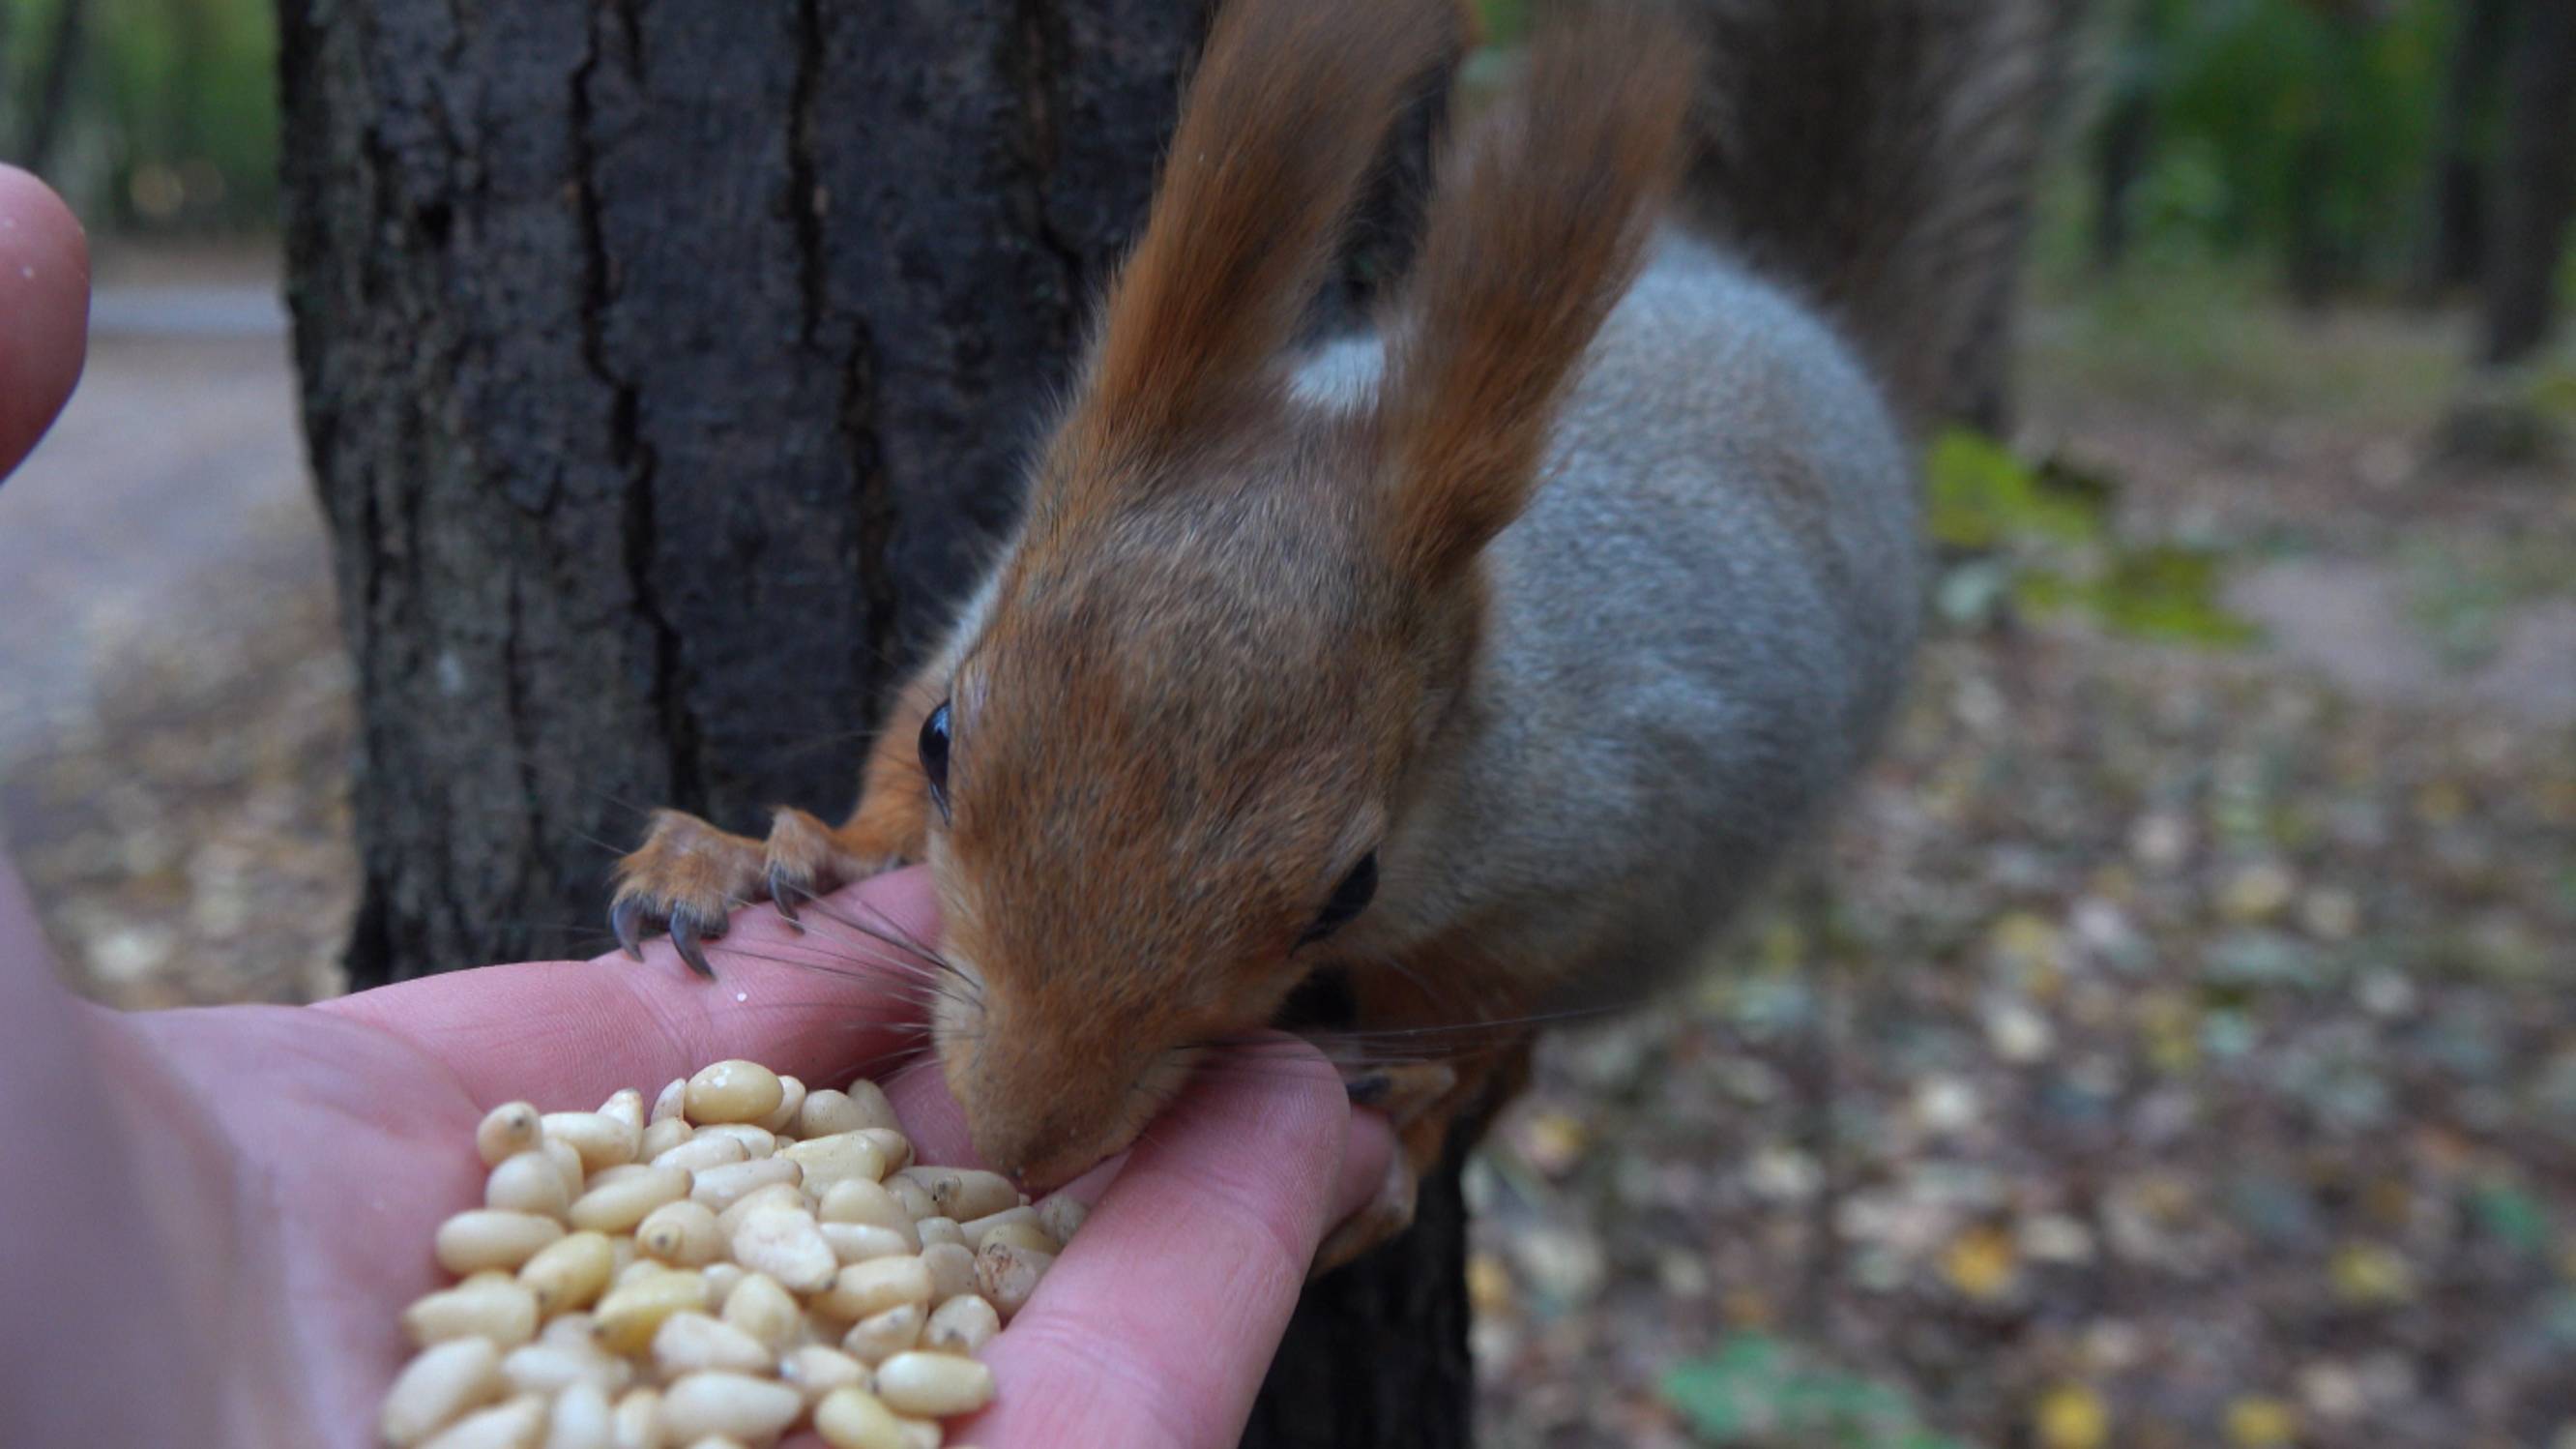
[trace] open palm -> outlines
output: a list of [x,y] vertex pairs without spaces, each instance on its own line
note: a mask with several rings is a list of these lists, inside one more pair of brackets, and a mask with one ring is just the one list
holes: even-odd
[[[392,986],[312,1007],[217,1008],[95,1020],[133,1131],[142,1198],[161,1206],[176,1302],[197,1327],[202,1390],[218,1398],[237,1443],[367,1444],[385,1385],[411,1349],[397,1326],[400,1308],[443,1281],[428,1248],[439,1220],[479,1201],[484,1168],[470,1142],[490,1106],[523,1098],[546,1110],[591,1108],[621,1086],[646,1091],[720,1057],[753,1057],[821,1086],[917,1054],[919,992],[899,953],[819,916],[801,937],[766,912],[746,913],[717,957],[714,984],[687,974],[663,946],[641,967],[618,958],[491,967]],[[1209,1077],[1124,1165],[1035,1301],[986,1353],[1003,1386],[998,1404],[959,1436],[984,1445],[1202,1446],[1234,1443],[1321,1231],[1367,1197],[1386,1160],[1381,1130],[1354,1134],[1342,1086],[1320,1057]],[[933,1071],[896,1072],[890,1092],[927,1159],[971,1162],[960,1118]],[[925,939],[935,931],[935,904],[918,871],[869,881],[825,905]]]

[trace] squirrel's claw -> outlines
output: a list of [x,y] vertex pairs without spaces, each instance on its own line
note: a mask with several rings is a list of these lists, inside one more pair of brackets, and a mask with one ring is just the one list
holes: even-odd
[[712,980],[716,975],[704,952],[703,940],[717,938],[724,934],[727,923],[720,914],[710,922],[702,923],[694,911],[684,908],[672,913],[668,923],[669,933],[677,953],[692,969],[702,976]]
[[815,897],[810,876],[773,862],[767,869],[765,879],[767,893],[779,916],[801,933],[804,927],[796,912],[797,902]]
[[644,959],[641,944],[645,906],[641,899],[629,896],[619,898],[613,902],[610,914],[610,925],[623,951],[630,959],[640,962]]

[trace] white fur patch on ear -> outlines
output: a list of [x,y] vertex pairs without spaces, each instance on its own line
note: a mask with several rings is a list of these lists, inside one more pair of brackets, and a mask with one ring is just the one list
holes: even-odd
[[1295,402],[1339,413],[1359,413],[1374,404],[1385,371],[1386,351],[1384,340],[1375,336],[1361,336],[1334,341],[1313,351],[1296,366],[1290,375],[1290,397]]

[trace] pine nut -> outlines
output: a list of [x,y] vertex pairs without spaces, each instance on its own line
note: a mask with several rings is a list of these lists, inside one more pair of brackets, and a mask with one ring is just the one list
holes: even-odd
[[516,1269],[539,1249],[564,1235],[564,1227],[552,1218],[524,1213],[474,1208],[452,1216],[439,1226],[435,1240],[435,1253],[439,1264],[450,1272],[462,1276],[486,1269]]
[[987,1233],[993,1229],[1008,1224],[1018,1223],[1035,1224],[1036,1218],[1034,1207],[1014,1206],[987,1216],[960,1223],[960,1229],[967,1247],[980,1249]]
[[605,1392],[616,1392],[632,1380],[634,1367],[625,1360],[608,1354],[589,1342],[572,1345],[540,1341],[514,1349],[501,1361],[501,1370],[512,1391],[520,1393],[554,1394],[584,1383],[594,1384]]
[[924,1303],[905,1303],[861,1319],[840,1340],[842,1349],[864,1364],[876,1365],[895,1354],[916,1348],[927,1319]]
[[721,1370],[757,1374],[766,1372],[774,1361],[774,1351],[748,1333],[701,1312],[692,1310],[672,1313],[658,1327],[651,1341],[651,1352],[658,1369],[666,1379],[701,1370]]
[[700,1203],[685,1199],[656,1207],[637,1224],[633,1240],[638,1252],[651,1259],[679,1267],[699,1267],[712,1262],[723,1249],[723,1239],[717,1227],[716,1214]]
[[563,1182],[566,1203],[579,1196],[584,1189],[586,1170],[578,1152],[568,1143],[547,1137],[539,1142],[537,1149],[556,1169]]
[[795,1121],[808,1094],[804,1083],[795,1076],[782,1074],[779,1078],[781,1089],[781,1099],[779,1105],[758,1121],[758,1125],[774,1134],[786,1135]]
[[793,1130],[797,1137],[808,1140],[869,1127],[890,1127],[893,1123],[875,1120],[845,1092],[826,1088],[810,1091],[801,1105]]
[[547,1402],[542,1396],[526,1395],[468,1415],[427,1441],[421,1449],[537,1449],[546,1424]]
[[868,1367],[844,1352],[824,1345],[804,1345],[786,1354],[781,1361],[780,1374],[783,1381],[795,1386],[810,1408],[834,1390],[844,1387],[870,1388],[872,1377]]
[[806,1190],[819,1196],[840,1181],[858,1179],[874,1182],[881,1180],[888,1169],[884,1154],[868,1133],[852,1132],[796,1143],[783,1149],[778,1156],[799,1164]]
[[586,1311],[574,1311],[546,1321],[540,1331],[538,1339],[540,1343],[590,1348],[596,1348],[592,1332],[593,1323],[592,1315]]
[[776,1382],[736,1373],[705,1371],[686,1374],[665,1388],[660,1411],[665,1432],[685,1443],[716,1433],[744,1440],[763,1441],[785,1430],[803,1410],[803,1400],[794,1389]]
[[593,1172],[633,1161],[641,1147],[641,1127],[595,1112],[557,1112],[544,1114],[542,1121],[545,1134],[574,1148],[585,1170]]
[[734,1260],[751,1270],[771,1276],[791,1292],[815,1293],[830,1283],[840,1265],[831,1243],[824,1238],[815,1219],[804,1210],[760,1209],[749,1213],[733,1232],[730,1243]]
[[684,1168],[694,1173],[749,1160],[749,1153],[739,1138],[728,1135],[699,1134],[650,1158],[653,1166]]
[[[938,1449],[944,1433],[936,1417],[990,1401],[992,1378],[973,1358],[1026,1299],[1083,1213],[1069,1198],[1032,1206],[1005,1177],[972,1169],[920,1166],[883,1092],[863,1078],[843,1090],[817,1089],[748,1061],[725,1061],[666,1084],[655,1096],[621,1088],[592,1111],[539,1112],[532,1102],[508,1102],[479,1118],[474,1140],[487,1169],[482,1203],[438,1225],[435,1257],[460,1280],[407,1306],[402,1327],[420,1349],[383,1400],[380,1428],[395,1449],[752,1449],[807,1421],[837,1448]],[[893,1395],[880,1394],[879,1365],[897,1365]]]
[[611,1240],[599,1231],[580,1231],[559,1240],[534,1253],[519,1270],[518,1284],[529,1293],[540,1317],[551,1318],[559,1313],[587,1307],[605,1291],[615,1269],[615,1251]]
[[905,1449],[904,1438],[895,1413],[873,1394],[856,1385],[833,1389],[815,1407],[813,1418],[816,1432],[834,1449]]
[[745,1147],[747,1157],[755,1159],[774,1155],[778,1145],[778,1136],[752,1123],[721,1123],[697,1127],[696,1136],[728,1137],[739,1142]]
[[741,1283],[747,1281],[750,1275],[739,1265],[720,1258],[701,1270],[707,1285],[709,1311],[721,1311]]
[[639,1091],[629,1087],[612,1094],[597,1110],[597,1114],[631,1125],[640,1134],[646,1125],[643,1100]]
[[668,1439],[662,1428],[660,1414],[660,1391],[651,1387],[642,1387],[627,1391],[618,1398],[612,1414],[615,1449],[665,1449]]
[[797,1186],[785,1183],[772,1183],[753,1190],[717,1214],[719,1231],[729,1243],[746,1218],[757,1212],[773,1210],[787,1210],[810,1212],[810,1205]]
[[1054,1257],[1037,1253],[1014,1244],[995,1242],[978,1253],[976,1262],[978,1289],[1007,1323],[1026,1304]]
[[822,1221],[874,1225],[898,1232],[911,1239],[915,1232],[914,1222],[883,1184],[873,1180],[845,1179],[833,1184],[821,1197],[818,1215]]
[[1001,1330],[1000,1316],[991,1304],[977,1294],[967,1293],[947,1299],[929,1317],[922,1334],[922,1346],[927,1350],[973,1356]]
[[711,1064],[691,1076],[685,1090],[685,1114],[692,1123],[757,1123],[776,1109],[783,1097],[783,1086],[777,1074],[757,1063],[735,1059]]
[[895,1176],[888,1178],[884,1184],[892,1197],[911,1219],[915,1221],[942,1215],[928,1191],[919,1183],[906,1176]]
[[889,1407],[906,1414],[932,1418],[947,1418],[976,1412],[990,1404],[995,1390],[991,1369],[981,1362],[953,1355],[913,1351],[896,1354],[876,1367],[877,1395]]
[[994,1227],[985,1234],[983,1244],[1006,1243],[1049,1257],[1055,1256],[1061,1252],[1061,1245],[1033,1222],[1008,1222]]
[[537,1146],[541,1129],[540,1118],[533,1104],[523,1101],[513,1101],[493,1108],[481,1121],[476,1130],[476,1146],[487,1166],[496,1166],[508,1157]]
[[484,1202],[488,1208],[563,1218],[571,1200],[557,1166],[540,1151],[530,1150],[511,1155],[491,1169],[485,1185]]
[[995,1173],[973,1169],[913,1167],[905,1169],[897,1175],[916,1182],[927,1192],[939,1214],[957,1219],[961,1224],[1022,1205],[1017,1188],[1007,1179]]
[[654,1100],[648,1118],[648,1125],[667,1120],[684,1120],[684,1109],[687,1078],[674,1078],[664,1086]]
[[639,1159],[659,1165],[662,1157],[694,1140],[694,1129],[682,1119],[674,1117],[648,1123],[639,1140]]
[[859,1129],[860,1134],[877,1147],[885,1159],[889,1173],[911,1165],[914,1157],[914,1150],[909,1139],[899,1129],[870,1127]]
[[801,1170],[796,1163],[774,1158],[763,1158],[711,1168],[697,1173],[689,1197],[719,1213],[756,1189],[775,1183],[797,1184],[801,1177]]
[[607,1394],[597,1383],[583,1382],[570,1386],[553,1400],[541,1449],[614,1449],[611,1405]]
[[933,1283],[932,1303],[940,1303],[961,1294],[970,1294],[978,1290],[974,1254],[960,1244],[943,1243],[924,1248],[919,1255]]
[[917,1257],[870,1260],[840,1268],[829,1287],[814,1298],[815,1306],[846,1320],[858,1320],[906,1303],[925,1303],[933,1290],[927,1269]]
[[910,1255],[913,1250],[905,1235],[874,1224],[827,1222],[820,1225],[820,1231],[841,1265],[875,1258]]
[[505,1277],[476,1278],[450,1289],[427,1295],[407,1307],[402,1323],[415,1346],[425,1348],[439,1342],[470,1336],[484,1337],[505,1349],[527,1342],[535,1335],[540,1310],[538,1300],[526,1289]]
[[774,1353],[785,1349],[793,1342],[803,1327],[803,1313],[799,1301],[774,1279],[764,1274],[747,1273],[722,1303],[722,1320],[764,1344]]
[[455,1339],[432,1346],[413,1358],[400,1372],[388,1392],[379,1419],[379,1433],[390,1446],[419,1445],[468,1411],[499,1398],[505,1386],[499,1371],[500,1353],[491,1342],[478,1337]]
[[1036,1208],[1039,1226],[1059,1244],[1069,1244],[1087,1216],[1089,1210],[1081,1201],[1060,1193],[1041,1201]]
[[688,1198],[693,1184],[692,1174],[684,1167],[640,1167],[635,1173],[592,1188],[570,1205],[568,1219],[575,1228],[605,1232],[630,1232],[656,1208]]
[[708,1298],[706,1278],[696,1272],[683,1270],[658,1270],[612,1289],[593,1312],[596,1341],[611,1352],[632,1355],[643,1352],[663,1320],[677,1311],[705,1310]]
[[889,1098],[878,1083],[866,1077],[859,1077],[849,1083],[845,1091],[870,1126],[900,1131],[900,1121]]

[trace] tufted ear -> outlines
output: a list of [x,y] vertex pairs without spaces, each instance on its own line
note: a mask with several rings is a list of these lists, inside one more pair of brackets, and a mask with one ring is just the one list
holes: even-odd
[[1450,43],[1451,7],[1431,0],[1232,0],[1220,14],[1188,96],[1145,231],[1109,297],[1100,336],[1064,440],[1092,460],[1134,461],[1166,455],[1228,413],[1230,403],[1275,383],[1275,362],[1300,323],[1362,180],[1413,83],[1426,76]]
[[1683,162],[1683,129],[1698,68],[1689,35],[1652,10],[1624,8],[1556,26],[1534,42],[1521,83],[1460,136],[1442,165],[1409,295],[1397,322],[1381,406],[1380,435],[1399,555],[1426,574],[1441,574],[1468,560],[1524,510],[1560,403],[1602,321],[1633,281]]

